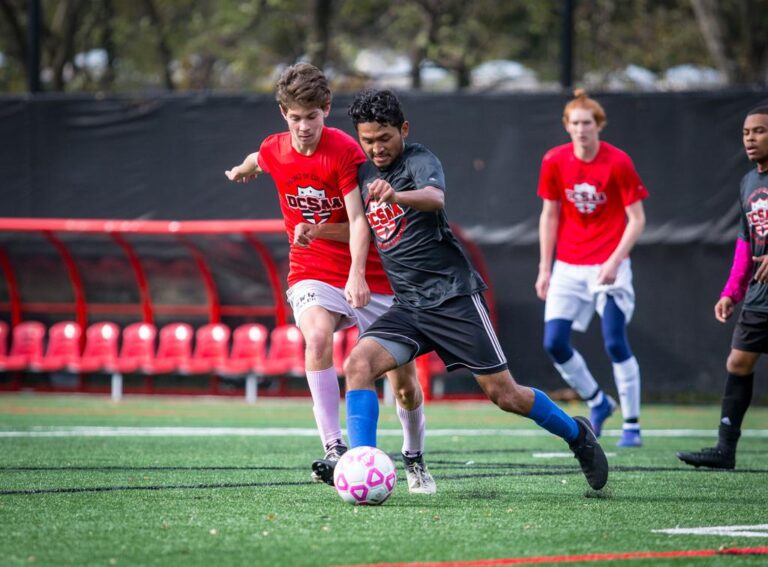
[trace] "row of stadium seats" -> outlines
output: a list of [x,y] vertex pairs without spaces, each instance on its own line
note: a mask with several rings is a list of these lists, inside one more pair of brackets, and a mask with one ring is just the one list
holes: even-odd
[[[121,330],[115,323],[103,322],[93,324],[87,328],[82,353],[81,348],[82,329],[77,323],[69,321],[53,324],[47,332],[44,324],[34,321],[23,322],[14,328],[8,349],[9,326],[0,320],[0,371],[58,372],[63,371],[82,374],[105,373],[112,375],[112,398],[122,398],[122,375],[134,373],[148,375],[176,373],[181,375],[212,374],[230,377],[243,377],[246,381],[246,399],[255,400],[258,377],[304,376],[304,340],[296,325],[277,326],[270,333],[263,325],[252,323],[239,326],[233,332],[225,324],[207,324],[195,330],[187,323],[171,323],[159,329],[148,323],[134,323]],[[334,363],[341,376],[343,372],[343,361],[357,340],[357,328],[334,334]]]

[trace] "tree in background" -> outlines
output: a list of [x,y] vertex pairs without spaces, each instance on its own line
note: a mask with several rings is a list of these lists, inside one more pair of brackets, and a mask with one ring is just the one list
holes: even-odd
[[[389,0],[173,0],[40,0],[42,11],[41,54],[45,91],[219,90],[268,92],[280,67],[302,59],[326,68],[342,87],[357,88],[369,79],[355,72],[353,62],[360,49],[388,49],[407,54],[411,62],[410,84],[415,90],[423,87],[423,68],[430,63],[450,71],[457,89],[469,87],[472,68],[493,58],[514,60],[534,70],[540,79],[554,82],[559,75],[561,2],[473,0]],[[716,67],[727,77],[729,84],[764,84],[768,81],[768,17],[768,0],[635,0],[626,3],[613,0],[576,1],[575,56],[576,77],[604,76],[631,63],[659,73],[680,63]],[[22,92],[26,89],[27,41],[27,0],[0,0],[0,92]]]

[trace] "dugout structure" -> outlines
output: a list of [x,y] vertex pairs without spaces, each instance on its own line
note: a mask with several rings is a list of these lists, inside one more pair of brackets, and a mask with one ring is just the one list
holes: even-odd
[[[13,390],[32,388],[38,390],[103,391],[108,387],[104,381],[86,380],[78,359],[88,348],[86,331],[97,323],[114,323],[119,331],[141,322],[153,327],[152,343],[163,342],[162,332],[182,333],[199,348],[201,328],[221,324],[220,333],[225,333],[226,355],[233,353],[236,329],[256,323],[271,332],[270,354],[282,347],[277,344],[285,334],[295,337],[285,296],[288,251],[283,220],[238,220],[198,221],[0,218],[0,266],[2,277],[0,288],[0,321],[7,323],[6,352],[14,330],[27,321],[41,322],[47,336],[47,350],[54,346],[55,332],[72,332],[65,322],[74,323],[78,333],[71,360],[50,365],[50,373],[42,361],[31,361],[20,369],[32,371],[38,378],[21,377],[17,371],[1,387]],[[221,382],[217,368],[226,368],[225,363],[199,367],[202,371],[190,371],[195,361],[184,360],[171,364],[146,364],[136,371],[143,376],[127,391],[172,393],[239,394],[242,384]],[[294,343],[291,361],[268,359],[254,371],[263,382],[270,377],[281,377],[266,395],[308,395],[303,380],[289,382],[285,377],[303,377],[303,343]],[[445,368],[434,355],[417,361],[421,383],[428,398],[433,397],[432,377],[445,374]],[[172,373],[212,375],[205,387],[189,388],[190,379],[170,381],[163,389],[150,377]],[[479,249],[457,227],[453,228],[487,280],[488,274]],[[355,342],[350,333],[340,333],[337,367]],[[446,393],[442,382],[433,390],[441,397],[475,397],[473,392]],[[493,289],[485,293],[492,317],[496,321]],[[111,387],[115,397],[114,378]],[[184,355],[191,359],[193,351]]]

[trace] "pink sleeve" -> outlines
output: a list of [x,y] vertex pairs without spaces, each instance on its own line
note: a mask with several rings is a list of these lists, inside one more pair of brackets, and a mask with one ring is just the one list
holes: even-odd
[[739,238],[736,242],[733,263],[729,277],[720,297],[730,297],[735,303],[739,303],[744,297],[751,277],[753,264],[750,247],[749,243]]

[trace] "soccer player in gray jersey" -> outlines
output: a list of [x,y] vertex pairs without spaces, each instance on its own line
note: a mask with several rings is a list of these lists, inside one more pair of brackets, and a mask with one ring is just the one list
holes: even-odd
[[761,354],[768,352],[768,106],[762,106],[749,111],[743,126],[743,142],[748,159],[757,166],[743,177],[740,186],[741,222],[730,276],[714,309],[716,320],[724,322],[732,316],[735,304],[744,299],[743,307],[733,333],[732,347],[726,363],[727,375],[724,393],[721,404],[721,416],[718,433],[718,444],[713,448],[706,448],[698,452],[677,452],[678,458],[689,465],[732,470],[735,466],[735,455],[743,420],[752,398],[755,366]]
[[385,270],[395,293],[395,300],[391,308],[365,331],[345,363],[348,436],[352,447],[375,446],[379,408],[374,386],[376,378],[389,369],[398,367],[419,355],[436,351],[449,369],[463,367],[470,370],[488,397],[503,410],[531,418],[540,426],[565,440],[577,458],[590,486],[600,490],[608,480],[608,462],[586,418],[568,416],[541,391],[518,385],[510,374],[481,293],[486,286],[450,229],[444,208],[446,184],[441,163],[427,148],[419,144],[406,144],[409,128],[398,100],[391,91],[366,90],[358,94],[349,109],[361,145],[370,160],[359,169],[359,182],[366,215]]

